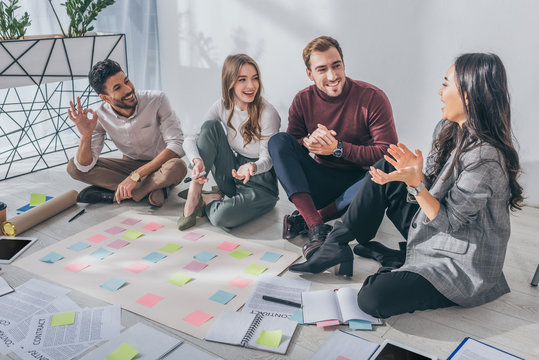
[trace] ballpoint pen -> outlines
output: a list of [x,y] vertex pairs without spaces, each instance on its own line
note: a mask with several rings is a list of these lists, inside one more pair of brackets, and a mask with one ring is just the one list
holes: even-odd
[[69,222],[73,221],[75,219],[80,216],[84,213],[85,213],[85,209],[83,209],[80,211],[67,221]]

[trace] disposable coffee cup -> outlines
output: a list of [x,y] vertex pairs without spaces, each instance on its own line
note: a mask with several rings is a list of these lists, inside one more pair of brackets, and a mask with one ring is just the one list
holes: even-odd
[[[6,212],[7,206],[5,203],[1,202],[0,203],[0,224],[1,224],[6,221]],[[2,232],[2,230],[0,230],[0,235]]]

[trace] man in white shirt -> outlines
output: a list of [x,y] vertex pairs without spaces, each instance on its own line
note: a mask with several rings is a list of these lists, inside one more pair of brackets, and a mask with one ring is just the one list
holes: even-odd
[[[162,206],[167,195],[167,188],[179,184],[186,174],[186,164],[180,158],[184,155],[183,144],[183,135],[179,122],[165,94],[159,91],[135,91],[134,87],[117,62],[107,59],[94,65],[88,76],[90,84],[103,101],[97,110],[83,109],[77,96],[77,107],[71,102],[68,114],[80,133],[80,143],[76,156],[70,160],[66,171],[75,179],[93,185],[82,190],[79,194],[77,201],[91,203],[120,201],[126,199],[132,199],[138,202],[147,196],[150,204],[154,206]],[[103,158],[99,156],[103,147],[106,134],[124,155],[122,159]]]

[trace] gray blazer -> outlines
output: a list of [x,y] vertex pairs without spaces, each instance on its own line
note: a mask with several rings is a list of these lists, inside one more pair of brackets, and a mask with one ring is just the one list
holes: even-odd
[[510,193],[507,173],[502,156],[497,149],[487,144],[483,144],[463,154],[454,170],[450,171],[450,164],[453,159],[452,155],[429,191],[440,203],[440,209],[436,217],[429,221],[421,209],[415,214],[410,227],[407,242],[407,251],[405,264],[398,271],[411,271],[424,277],[441,293],[456,304],[467,307],[479,305],[490,301],[510,291],[502,270],[510,233],[510,218],[508,204]]

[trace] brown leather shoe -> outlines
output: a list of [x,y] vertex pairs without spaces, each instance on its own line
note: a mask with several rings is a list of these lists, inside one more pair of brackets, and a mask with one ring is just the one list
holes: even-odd
[[308,232],[309,240],[303,247],[302,250],[304,257],[308,260],[319,248],[324,242],[327,236],[333,228],[330,224],[320,224],[311,227]]
[[304,219],[297,209],[292,214],[284,216],[283,221],[282,239],[290,240],[294,238],[299,235],[307,234],[308,230],[307,225]]

